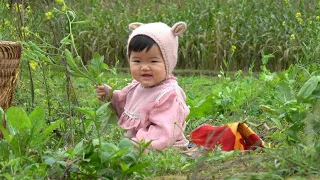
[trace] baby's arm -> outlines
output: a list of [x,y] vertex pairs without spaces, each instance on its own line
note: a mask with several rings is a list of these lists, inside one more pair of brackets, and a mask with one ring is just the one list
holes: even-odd
[[182,100],[178,98],[177,94],[174,92],[172,92],[167,94],[155,105],[154,109],[150,111],[149,120],[151,123],[150,127],[139,129],[136,136],[137,137],[132,140],[139,141],[143,139],[147,142],[153,140],[151,144],[152,149],[163,149],[168,148],[173,146],[175,142],[179,139],[184,138],[183,134],[185,127],[185,121],[187,116],[189,112],[185,104]]
[[111,102],[112,104],[112,106],[116,111],[119,118],[124,111],[124,107],[126,102],[128,92],[133,88],[133,86],[137,85],[137,83],[136,81],[132,81],[132,82],[121,90],[114,90],[112,94]]

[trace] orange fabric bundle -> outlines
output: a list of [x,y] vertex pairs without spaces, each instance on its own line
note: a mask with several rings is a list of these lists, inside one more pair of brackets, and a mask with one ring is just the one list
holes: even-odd
[[244,123],[233,123],[223,126],[203,125],[192,131],[190,134],[191,141],[198,146],[202,146],[208,149],[214,149],[217,145],[221,145],[221,149],[224,151],[239,150],[255,150],[257,146],[264,147],[264,143],[260,137],[255,133]]

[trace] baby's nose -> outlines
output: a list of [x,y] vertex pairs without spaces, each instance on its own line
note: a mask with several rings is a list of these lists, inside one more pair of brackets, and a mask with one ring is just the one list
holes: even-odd
[[143,66],[142,64],[141,70],[149,70],[150,69],[149,65],[145,64]]

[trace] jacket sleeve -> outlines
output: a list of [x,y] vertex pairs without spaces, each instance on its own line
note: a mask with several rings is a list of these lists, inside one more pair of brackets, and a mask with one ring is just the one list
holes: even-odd
[[124,111],[124,107],[126,102],[126,98],[128,93],[132,87],[136,85],[137,83],[138,82],[134,81],[128,85],[121,90],[114,90],[113,93],[111,100],[112,106],[116,111],[118,117],[122,116],[121,115]]
[[147,142],[152,140],[151,145],[152,149],[163,149],[168,148],[173,146],[175,142],[179,139],[184,138],[183,134],[185,129],[186,123],[185,121],[188,114],[189,114],[189,110],[185,103],[183,99],[178,96],[175,90],[173,90],[164,95],[159,101],[156,101],[150,112],[149,116],[147,117],[151,124],[149,127],[139,129],[136,136],[133,140],[137,141],[144,140]]

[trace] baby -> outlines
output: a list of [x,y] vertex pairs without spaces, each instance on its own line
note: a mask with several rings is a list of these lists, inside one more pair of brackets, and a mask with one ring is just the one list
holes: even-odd
[[183,90],[178,84],[176,78],[171,74],[177,63],[178,45],[178,36],[182,34],[186,29],[186,24],[182,22],[177,22],[172,28],[163,23],[157,23],[151,23],[147,24],[135,23],[130,24],[129,27],[132,32],[128,39],[127,52],[131,74],[134,80],[128,85],[121,90],[115,90],[110,98],[110,93],[111,87],[107,85],[103,85],[95,86],[98,99],[102,101],[105,96],[109,100],[111,100],[112,106],[116,111],[119,118],[118,124],[122,128],[126,130],[125,136],[136,142],[143,140],[147,142],[151,140],[151,149],[166,149],[172,147],[177,147],[186,148],[189,142],[184,135],[186,123],[186,119],[190,111],[186,104],[186,96]]

